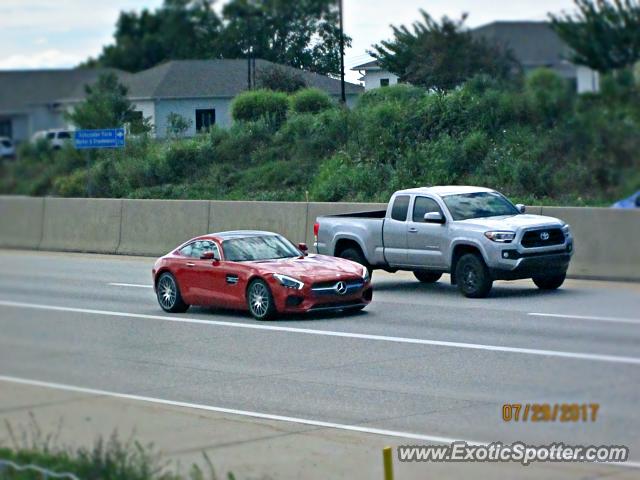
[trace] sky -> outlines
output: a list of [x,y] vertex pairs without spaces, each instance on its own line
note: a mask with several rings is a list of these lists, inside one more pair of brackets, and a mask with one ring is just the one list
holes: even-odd
[[[115,23],[121,10],[140,10],[144,8],[154,9],[161,4],[161,0],[0,0],[0,70],[13,69],[55,68],[72,67],[89,57],[98,55],[103,45],[111,43]],[[345,64],[347,69],[370,60],[366,53],[372,44],[391,37],[391,25],[409,25],[420,18],[419,9],[424,9],[436,18],[446,15],[456,18],[463,12],[469,13],[467,24],[472,27],[498,20],[546,20],[548,12],[559,12],[563,10],[572,10],[573,0],[515,0],[509,1],[467,0],[344,0],[345,32],[353,38],[352,47],[346,51]],[[347,78],[354,82],[358,77],[357,72],[348,72]]]

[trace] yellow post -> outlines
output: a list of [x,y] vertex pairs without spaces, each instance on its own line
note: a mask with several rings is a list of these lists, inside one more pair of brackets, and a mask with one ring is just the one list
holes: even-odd
[[384,476],[384,480],[393,480],[393,472],[392,447],[385,447],[383,450],[383,454]]

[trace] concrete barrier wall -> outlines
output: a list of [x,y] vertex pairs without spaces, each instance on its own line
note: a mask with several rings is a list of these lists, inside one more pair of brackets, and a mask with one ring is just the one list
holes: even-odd
[[190,238],[207,233],[209,228],[210,201],[132,200],[123,200],[121,239],[116,253],[135,255],[163,255]]
[[630,210],[599,208],[561,207],[542,207],[542,214],[560,218],[570,224],[575,238],[575,253],[570,266],[569,274],[574,277],[613,278],[631,280],[640,280],[640,210]]
[[28,249],[35,249],[39,247],[42,239],[42,233],[44,214],[44,206],[45,200],[41,198],[9,196],[0,196],[0,247],[4,247]]
[[[386,204],[352,203],[306,203],[284,202],[145,200],[32,198],[23,197],[0,196],[0,247],[160,256],[188,239],[209,232],[239,229],[253,229],[278,231],[294,242],[313,243],[313,225],[317,216],[324,215],[384,209]],[[575,277],[619,279],[640,281],[640,250],[637,246],[640,235],[640,210],[619,210],[603,208],[550,207],[528,207],[528,212],[558,217],[571,224],[576,240],[576,251],[569,273]]]
[[280,233],[295,243],[304,242],[307,217],[307,204],[298,202],[266,202],[244,201],[211,201],[211,208],[209,220],[209,232],[215,232],[244,229],[274,231]]
[[44,209],[44,223],[42,241],[38,248],[46,250],[73,251],[107,253],[115,253],[120,240],[120,223],[122,204],[122,200],[112,199],[78,199],[46,198]]

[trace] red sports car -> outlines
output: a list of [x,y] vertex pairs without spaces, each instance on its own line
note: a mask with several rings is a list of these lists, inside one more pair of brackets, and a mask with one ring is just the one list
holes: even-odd
[[350,260],[321,255],[307,254],[307,245],[301,244],[296,247],[284,237],[274,233],[258,231],[233,231],[206,235],[192,239],[156,261],[153,270],[154,288],[160,305],[166,312],[184,312],[192,305],[213,306],[234,309],[247,309],[257,319],[263,320],[272,318],[279,313],[300,313],[325,310],[360,310],[370,303],[373,294],[368,269]]

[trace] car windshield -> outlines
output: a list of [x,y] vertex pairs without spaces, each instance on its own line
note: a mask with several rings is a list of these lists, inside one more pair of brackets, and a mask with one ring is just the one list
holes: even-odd
[[469,219],[509,215],[517,215],[519,212],[513,204],[503,196],[496,192],[473,192],[475,193],[460,194],[444,196],[443,199],[454,220],[465,220]]
[[278,235],[260,235],[262,236],[249,237],[225,240],[222,244],[225,260],[239,262],[246,261],[267,260],[298,257],[302,253],[296,248],[286,239]]

